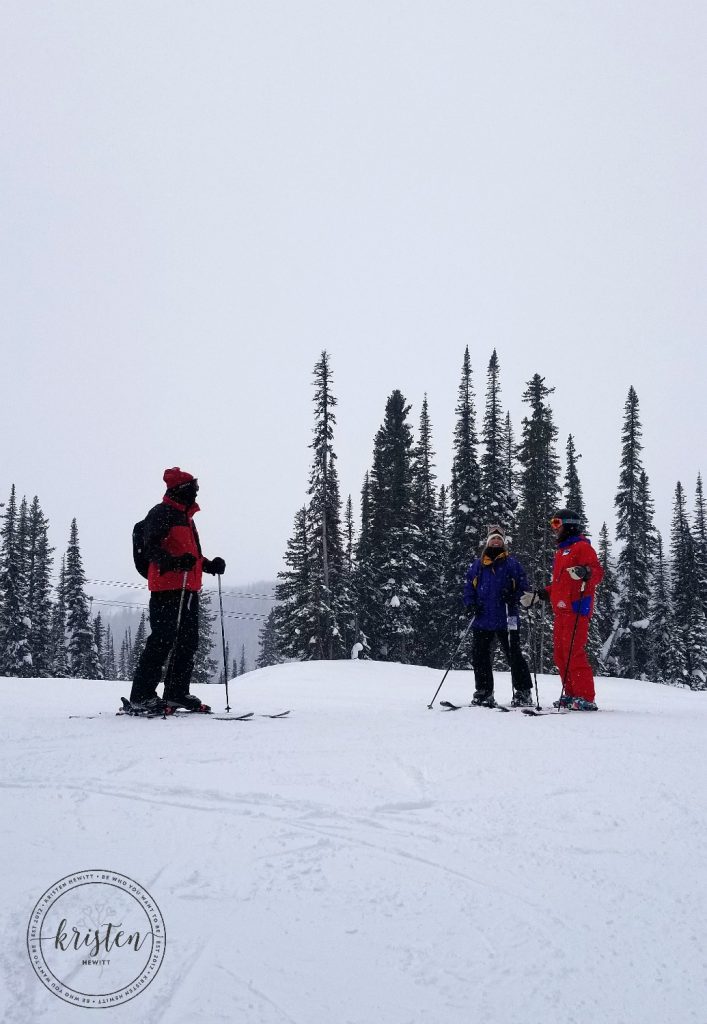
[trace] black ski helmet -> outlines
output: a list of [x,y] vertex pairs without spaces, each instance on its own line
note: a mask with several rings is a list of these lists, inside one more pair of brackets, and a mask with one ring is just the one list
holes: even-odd
[[566,508],[557,510],[550,519],[550,523],[553,528],[576,526],[580,528],[582,524],[580,517],[573,511]]

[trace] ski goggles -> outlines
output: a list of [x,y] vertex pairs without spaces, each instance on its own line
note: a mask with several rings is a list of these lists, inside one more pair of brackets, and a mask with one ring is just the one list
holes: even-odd
[[550,518],[549,524],[553,530],[560,530],[564,525],[571,525],[576,526],[580,525],[578,519],[564,519],[557,517]]

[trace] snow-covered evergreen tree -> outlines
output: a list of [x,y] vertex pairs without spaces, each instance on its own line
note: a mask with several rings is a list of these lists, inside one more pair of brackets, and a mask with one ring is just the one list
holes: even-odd
[[600,531],[597,549],[597,554],[604,571],[603,579],[595,594],[595,601],[592,621],[599,643],[599,652],[596,665],[597,671],[603,675],[617,675],[617,662],[612,650],[618,625],[617,613],[618,593],[614,563],[607,524],[604,522]]
[[676,654],[684,668],[684,681],[694,689],[703,689],[707,684],[707,624],[698,587],[699,582],[695,569],[695,546],[687,517],[685,494],[679,481],[676,487],[671,530],[671,590]]
[[134,667],[132,657],[133,647],[132,632],[129,626],[125,631],[121,645],[119,659],[119,678],[123,680],[131,680],[134,675]]
[[509,495],[507,483],[505,420],[501,405],[500,366],[495,348],[487,368],[487,382],[485,410],[482,431],[483,452],[480,459],[481,499],[481,509],[480,520],[483,527],[492,524],[502,524],[507,530],[512,511],[509,507]]
[[652,504],[646,505],[646,498],[649,494],[648,483],[642,463],[642,428],[639,417],[638,395],[631,386],[625,405],[624,422],[622,430],[622,453],[619,485],[615,500],[617,515],[616,536],[622,544],[617,563],[619,633],[614,648],[620,674],[634,679],[646,674],[650,655],[648,629],[649,608],[655,537],[652,521]]
[[652,589],[650,605],[649,630],[650,656],[648,666],[648,677],[656,682],[672,685],[685,680],[685,667],[680,648],[675,643],[675,625],[672,614],[667,569],[664,559],[662,539],[658,533],[656,543],[656,554],[652,576]]
[[447,551],[442,531],[436,490],[435,457],[427,397],[425,394],[421,411],[418,441],[413,452],[412,466],[411,509],[413,529],[411,559],[419,595],[417,609],[413,617],[413,632],[410,653],[415,664],[437,666],[443,661],[447,623],[444,561]]
[[331,659],[345,655],[340,619],[351,619],[351,596],[343,593],[344,559],[341,532],[341,504],[333,438],[337,400],[332,391],[332,372],[328,353],[324,350],[314,369],[315,392],[314,396],[315,420],[312,445],[313,457],[309,483],[309,581],[315,642],[310,655],[315,658]]
[[66,578],[65,557],[62,557],[61,566],[52,613],[50,651],[51,675],[57,678],[65,678],[70,675],[69,668],[66,634],[67,613],[66,598]]
[[52,620],[51,575],[53,560],[53,548],[49,546],[48,533],[48,521],[43,513],[36,495],[29,508],[28,533],[27,609],[31,625],[29,639],[33,665],[33,674],[38,677],[52,676]]
[[13,483],[7,504],[0,533],[0,675],[27,677],[34,675],[30,642],[31,624],[27,611],[27,559],[28,537],[27,506],[24,498],[18,511],[16,491]]
[[104,648],[105,640],[105,631],[100,613],[99,611],[93,619],[93,632],[94,642],[102,672],[103,677],[105,678],[104,671],[103,673],[105,652]]
[[582,488],[577,467],[577,463],[580,457],[576,452],[573,436],[570,434],[567,439],[566,450],[566,465],[564,481],[564,494],[563,499],[566,506],[577,514],[581,521],[580,532],[585,533],[587,529],[587,521]]
[[[265,668],[279,663],[280,659],[278,647],[276,608],[272,608],[264,622],[259,635],[259,651],[256,662],[256,668]],[[234,657],[233,670],[233,677],[237,675],[236,661]]]
[[457,401],[453,443],[452,477],[450,493],[451,504],[450,517],[450,562],[447,574],[448,595],[451,599],[452,625],[456,633],[455,612],[461,613],[460,598],[466,571],[477,550],[486,526],[483,517],[481,485],[481,471],[478,459],[478,442],[473,377],[468,345],[465,350]]
[[273,616],[278,654],[280,660],[308,660],[314,657],[317,640],[317,625],[311,599],[308,519],[306,507],[302,507],[295,515],[293,534],[288,542],[284,560],[285,568],[279,573],[276,588],[277,603]]
[[[526,569],[529,583],[538,586],[547,581],[554,556],[555,545],[549,521],[559,502],[560,494],[559,480],[560,468],[556,450],[557,430],[548,400],[554,389],[547,386],[543,377],[536,373],[528,383],[522,400],[530,406],[531,413],[522,420],[522,434],[518,455],[521,466],[520,495],[520,506],[518,511],[515,553]],[[538,626],[532,636],[537,647],[531,655],[539,671],[551,671],[553,667],[552,622],[543,605]]]
[[698,473],[695,496],[695,502],[692,531],[694,540],[695,562],[695,568],[698,590],[701,597],[703,611],[707,616],[707,511],[704,494],[701,474]]
[[207,590],[202,590],[199,596],[198,646],[196,652],[191,680],[195,684],[208,684],[212,682],[217,674],[218,664],[213,654],[213,624],[217,616],[212,610],[212,602],[211,593]]
[[501,525],[505,525],[508,532],[508,536],[515,541],[517,532],[517,516],[520,497],[520,476],[517,462],[518,448],[516,444],[510,413],[506,413],[502,437],[503,483],[505,514]]
[[242,644],[241,646],[239,666],[239,675],[244,675],[248,670],[246,664],[245,644]]
[[69,544],[66,552],[64,589],[65,593],[68,667],[70,675],[75,678],[96,679],[103,678],[94,639],[88,600],[85,590],[86,579],[83,568],[79,545],[77,522],[74,517],[71,524]]
[[412,482],[412,434],[407,418],[410,408],[401,392],[395,389],[387,400],[384,421],[376,435],[373,454],[373,464],[369,479],[370,525],[361,528],[365,544],[359,544],[359,564],[368,589],[368,605],[360,610],[361,627],[368,638],[374,657],[405,662],[410,660],[415,617],[419,606],[419,586],[417,582],[417,564],[413,549]]
[[114,680],[118,678],[113,635],[110,623],[106,623],[104,631],[103,648],[103,659],[102,664],[103,678],[109,680]]
[[145,611],[142,611],[134,639],[132,648],[131,661],[134,669],[136,669],[145,647],[147,635],[147,621]]

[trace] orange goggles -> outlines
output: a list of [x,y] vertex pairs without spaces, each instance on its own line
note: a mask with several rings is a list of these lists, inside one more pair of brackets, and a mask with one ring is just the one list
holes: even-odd
[[558,530],[564,526],[579,526],[580,524],[578,520],[574,519],[562,519],[558,517],[554,517],[550,519],[549,524],[553,530]]

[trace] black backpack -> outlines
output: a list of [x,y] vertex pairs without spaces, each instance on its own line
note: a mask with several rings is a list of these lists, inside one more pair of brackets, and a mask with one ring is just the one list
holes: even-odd
[[146,553],[145,531],[146,519],[138,522],[134,525],[132,533],[133,553],[134,564],[139,574],[144,578],[148,578],[149,560]]

